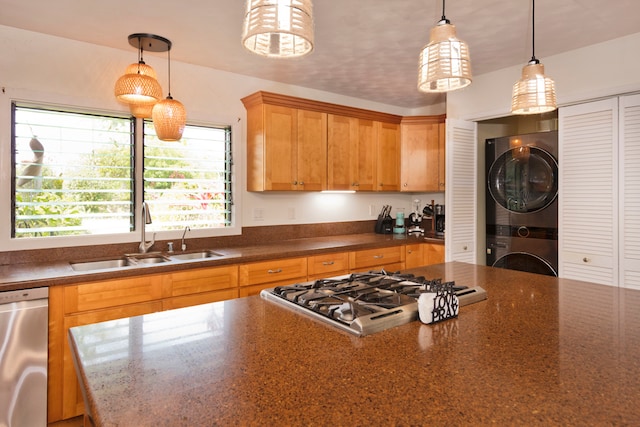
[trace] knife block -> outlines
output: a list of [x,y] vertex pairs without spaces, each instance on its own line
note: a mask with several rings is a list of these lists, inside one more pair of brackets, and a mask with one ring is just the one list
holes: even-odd
[[393,221],[392,217],[388,215],[386,216],[379,215],[376,222],[375,229],[375,233],[380,234],[392,234],[393,230]]

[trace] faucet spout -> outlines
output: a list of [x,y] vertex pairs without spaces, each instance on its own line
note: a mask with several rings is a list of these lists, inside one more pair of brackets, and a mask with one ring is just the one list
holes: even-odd
[[181,241],[181,250],[184,251],[186,250],[185,237],[187,231],[190,231],[190,227],[188,226],[186,226],[183,233]]
[[146,253],[152,247],[155,242],[155,237],[156,233],[153,233],[151,241],[146,242],[146,235],[145,224],[152,224],[152,221],[148,205],[146,202],[142,202],[142,206],[141,237],[141,241],[139,247],[140,253]]

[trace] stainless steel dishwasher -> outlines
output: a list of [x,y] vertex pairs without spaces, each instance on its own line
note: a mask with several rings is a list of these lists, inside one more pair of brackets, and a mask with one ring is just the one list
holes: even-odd
[[47,426],[47,367],[48,345],[48,287],[23,290],[0,292],[0,427]]

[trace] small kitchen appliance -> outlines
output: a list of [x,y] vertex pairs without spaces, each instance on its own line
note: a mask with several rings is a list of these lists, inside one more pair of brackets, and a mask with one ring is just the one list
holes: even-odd
[[[383,270],[348,275],[288,285],[262,290],[260,295],[265,299],[278,303],[321,321],[358,336],[369,335],[393,327],[405,324],[418,319],[419,308],[418,299],[421,293],[431,292],[433,288],[442,284],[440,279],[428,280],[421,276],[417,277],[411,274],[389,274]],[[464,286],[459,287],[450,282],[454,292],[458,298],[460,307],[475,302],[486,299],[486,292],[480,287],[468,288]]]
[[395,223],[393,230],[394,235],[395,234],[404,234],[406,230],[405,227],[405,214],[403,209],[399,209],[396,214],[396,218]]
[[413,202],[413,210],[410,214],[408,219],[409,221],[409,226],[407,230],[408,234],[419,233],[424,233],[424,228],[422,227],[423,215],[420,208],[421,206],[421,200],[416,198]]
[[435,227],[435,231],[436,235],[444,235],[445,227],[445,206],[440,204],[434,206]]

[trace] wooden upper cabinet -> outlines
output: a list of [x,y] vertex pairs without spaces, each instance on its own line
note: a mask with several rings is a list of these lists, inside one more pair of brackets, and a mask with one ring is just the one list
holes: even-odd
[[261,91],[245,97],[242,101],[247,111],[247,191],[288,191],[295,190],[318,191],[325,190],[400,191],[400,128],[401,116],[282,95]]
[[297,143],[295,144],[296,156],[296,173],[294,183],[294,190],[317,191],[327,190],[327,114],[314,111],[298,110],[297,131]]
[[440,116],[427,116],[407,117],[403,118],[401,125],[401,191],[414,192],[420,191],[431,192],[439,192],[445,190],[445,154],[444,115]]
[[400,140],[400,127],[398,124],[381,122],[375,122],[376,128],[377,140],[376,153],[377,157],[376,162],[376,169],[377,191],[400,191],[400,157],[401,153]]
[[343,190],[372,191],[376,188],[374,184],[375,158],[375,130],[373,121],[338,115],[329,114],[328,119],[327,160],[327,190]]

